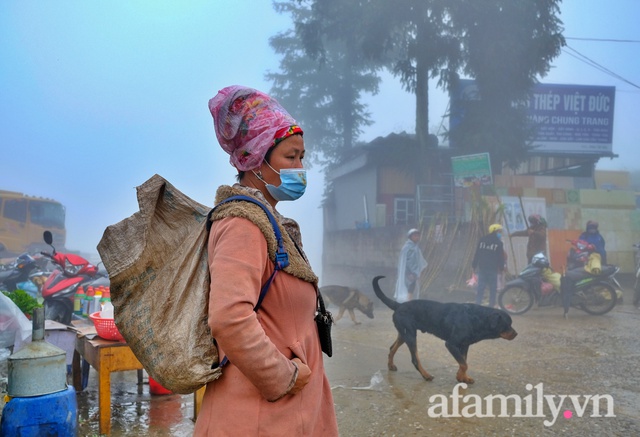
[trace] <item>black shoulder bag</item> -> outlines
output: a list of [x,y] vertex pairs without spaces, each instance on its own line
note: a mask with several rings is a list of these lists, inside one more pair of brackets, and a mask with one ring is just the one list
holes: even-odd
[[322,296],[320,292],[316,289],[317,295],[317,307],[315,315],[315,320],[317,327],[322,350],[328,357],[332,357],[332,350],[331,327],[333,323],[332,314],[326,310]]

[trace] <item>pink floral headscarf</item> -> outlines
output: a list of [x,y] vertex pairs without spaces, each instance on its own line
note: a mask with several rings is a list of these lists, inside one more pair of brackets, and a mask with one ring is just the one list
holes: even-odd
[[254,169],[260,166],[268,150],[284,138],[294,134],[303,134],[297,123],[277,101],[266,94],[254,89],[237,85],[233,85],[220,90],[216,96],[209,101],[209,108],[214,120],[214,126],[217,138],[223,150],[230,154],[230,163],[240,171],[246,171]]

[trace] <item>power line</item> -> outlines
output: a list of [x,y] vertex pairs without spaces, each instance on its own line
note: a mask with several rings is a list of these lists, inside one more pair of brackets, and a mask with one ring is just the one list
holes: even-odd
[[572,37],[565,37],[566,40],[590,41],[601,42],[606,42],[627,43],[640,43],[640,40],[633,40],[611,39],[590,38]]
[[636,88],[640,89],[640,86],[628,80],[598,63],[589,58],[573,48],[567,45],[565,47],[570,51],[568,51],[563,49],[563,52],[593,67],[602,72],[620,80]]

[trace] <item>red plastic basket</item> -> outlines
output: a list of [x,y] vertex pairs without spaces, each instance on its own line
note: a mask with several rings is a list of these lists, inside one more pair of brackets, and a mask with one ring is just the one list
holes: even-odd
[[92,321],[96,329],[97,335],[104,339],[108,340],[121,341],[125,341],[115,324],[114,319],[109,318],[109,319],[100,317],[100,312],[95,312],[89,315],[89,317]]
[[173,394],[173,392],[169,390],[164,387],[150,376],[149,377],[149,383],[150,393],[156,395],[164,395]]

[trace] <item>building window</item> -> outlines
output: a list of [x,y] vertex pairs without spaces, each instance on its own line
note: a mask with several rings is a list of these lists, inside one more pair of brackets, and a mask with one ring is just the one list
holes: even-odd
[[400,225],[413,224],[415,221],[415,198],[394,198],[394,225]]

